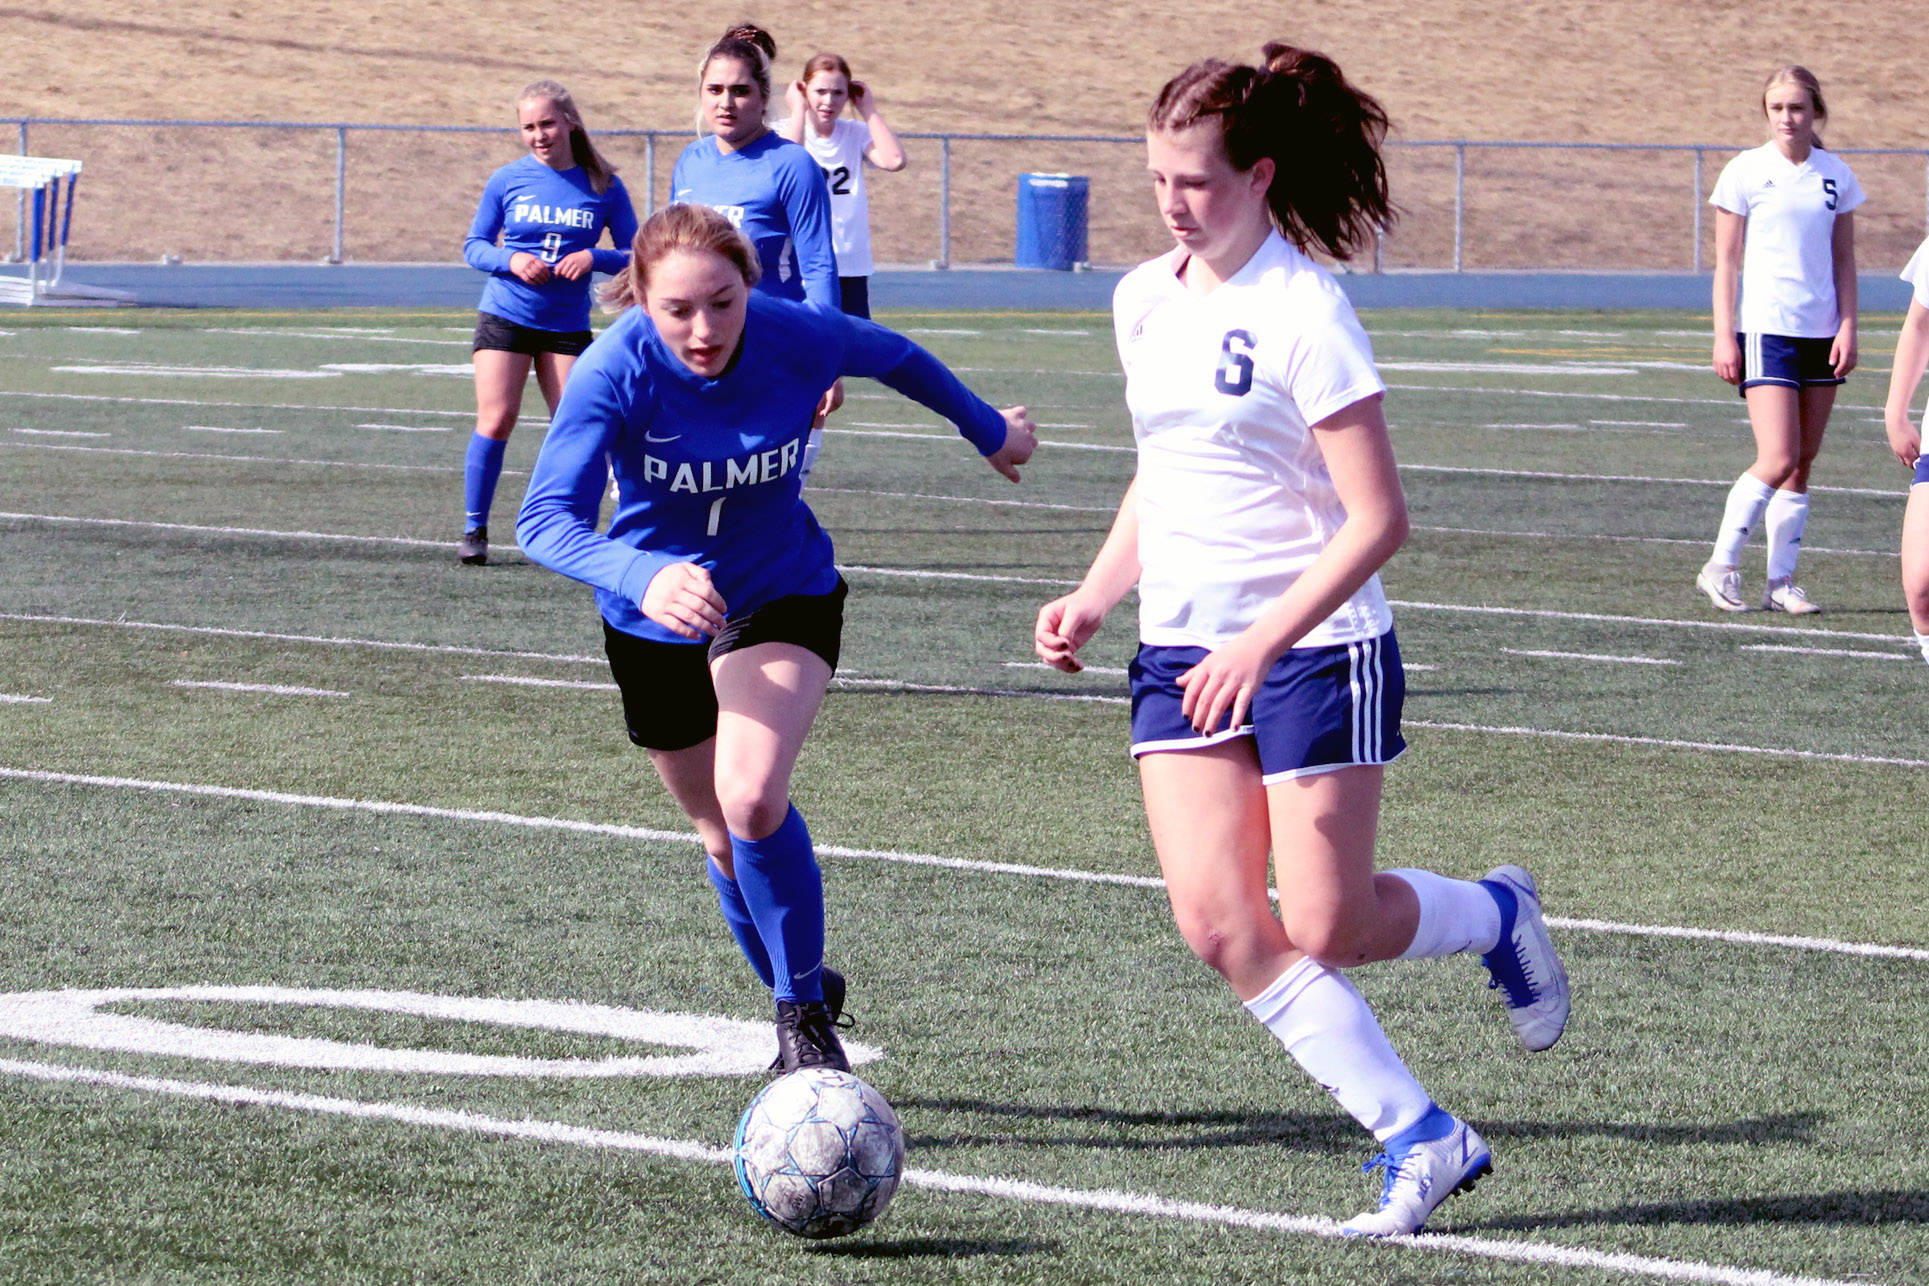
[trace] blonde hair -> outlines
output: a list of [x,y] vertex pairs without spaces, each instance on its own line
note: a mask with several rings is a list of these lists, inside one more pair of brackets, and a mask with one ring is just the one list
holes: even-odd
[[761,264],[750,241],[723,214],[707,206],[681,203],[673,204],[651,216],[639,228],[632,242],[630,263],[598,289],[598,298],[607,313],[617,314],[642,303],[652,266],[674,251],[707,252],[721,256],[739,271],[747,288],[754,287],[761,273]]
[[[1808,68],[1798,65],[1786,65],[1773,70],[1764,81],[1761,98],[1762,109],[1766,115],[1766,102],[1768,93],[1777,83],[1789,83],[1801,87],[1809,94],[1817,122],[1826,121],[1828,113],[1818,78]],[[1814,140],[1816,146],[1822,146],[1818,132]]]
[[524,103],[547,100],[562,115],[570,128],[570,147],[573,161],[585,171],[594,192],[599,195],[605,193],[616,172],[595,146],[583,124],[581,116],[568,90],[557,81],[545,79],[536,81],[525,87],[515,100],[519,108]]

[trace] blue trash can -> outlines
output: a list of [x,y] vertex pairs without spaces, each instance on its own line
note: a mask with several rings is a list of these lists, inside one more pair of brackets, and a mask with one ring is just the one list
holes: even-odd
[[1015,263],[1019,267],[1068,270],[1088,260],[1088,222],[1089,178],[1070,174],[1025,173],[1018,177]]

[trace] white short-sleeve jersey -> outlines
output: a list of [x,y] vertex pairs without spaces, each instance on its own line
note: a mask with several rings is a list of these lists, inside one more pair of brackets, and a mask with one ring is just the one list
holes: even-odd
[[1724,167],[1710,198],[1710,205],[1747,218],[1741,276],[1741,331],[1811,338],[1834,337],[1840,324],[1834,280],[1833,237],[1835,219],[1861,205],[1866,197],[1850,168],[1834,154],[1815,146],[1801,164],[1790,163],[1772,143],[1738,154]]
[[1910,258],[1900,274],[1901,278],[1913,286],[1913,300],[1925,308],[1929,308],[1929,239],[1925,241]]
[[[1186,256],[1178,249],[1128,273],[1114,292],[1115,329],[1138,449],[1137,496],[1139,532],[1141,640],[1152,645],[1217,647],[1250,626],[1322,552],[1346,516],[1310,426],[1383,389],[1364,330],[1332,275],[1274,233],[1239,272],[1205,295],[1193,295],[1176,275]],[[1392,626],[1391,612],[1377,576],[1294,646],[1313,647],[1375,638]]]
[[821,136],[808,122],[804,131],[804,145],[825,173],[831,197],[833,240],[841,277],[872,276],[874,270],[865,179],[865,153],[873,140],[867,123],[839,117],[830,136]]

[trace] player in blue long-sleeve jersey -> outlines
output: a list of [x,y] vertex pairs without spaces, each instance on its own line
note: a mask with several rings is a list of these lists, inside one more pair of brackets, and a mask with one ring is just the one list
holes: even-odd
[[[834,246],[834,227],[828,183],[806,148],[765,125],[771,90],[770,67],[776,55],[776,44],[763,29],[747,24],[730,29],[705,55],[699,80],[699,116],[711,135],[692,142],[679,156],[672,173],[672,201],[708,205],[724,213],[755,245],[762,269],[757,288],[790,299],[805,299],[833,309],[841,306],[840,272]],[[834,383],[820,400],[802,470],[807,478],[821,445],[823,419],[842,403],[841,384]]]
[[[713,209],[679,203],[649,219],[636,238],[631,268],[606,287],[606,298],[629,306],[588,350],[564,391],[527,490],[516,532],[532,559],[594,587],[629,737],[649,752],[657,772],[702,838],[722,912],[746,959],[774,995],[781,1066],[848,1066],[835,1030],[844,979],[824,967],[823,885],[805,823],[790,801],[790,773],[837,664],[846,587],[836,568],[831,541],[801,497],[802,450],[821,391],[840,375],[873,377],[951,420],[994,469],[1015,481],[1037,441],[1024,407],[997,411],[969,391],[928,352],[889,330],[839,312],[754,291],[760,264],[748,241]],[[613,472],[619,499],[606,532],[595,527],[609,473]]]
[[[524,385],[532,368],[552,412],[571,366],[590,341],[589,318],[591,272],[614,274],[626,267],[637,224],[628,192],[590,139],[570,94],[556,81],[539,81],[527,87],[517,99],[519,125],[530,154],[495,171],[486,185],[464,246],[464,261],[490,275],[480,301],[473,349],[478,416],[466,455],[464,533],[457,547],[461,562],[478,566],[487,562],[487,522],[509,437],[518,417]],[[606,231],[614,247],[598,247]]]

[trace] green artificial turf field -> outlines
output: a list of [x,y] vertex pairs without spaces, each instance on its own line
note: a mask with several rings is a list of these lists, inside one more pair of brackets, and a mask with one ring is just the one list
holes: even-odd
[[[1084,314],[890,316],[997,403],[1028,402],[1046,445],[1012,488],[931,415],[873,385],[855,385],[808,492],[852,584],[842,667],[799,767],[796,797],[825,856],[832,957],[850,976],[866,1077],[898,1106],[910,1144],[908,1181],[877,1227],[837,1243],[792,1242],[753,1217],[720,1156],[763,1073],[636,1063],[687,1051],[588,1019],[618,1011],[764,1022],[767,1004],[720,924],[688,827],[623,735],[588,591],[524,560],[510,533],[544,418],[532,383],[494,516],[496,566],[458,566],[462,455],[473,414],[464,313],[7,313],[0,339],[0,1282],[894,1283],[1924,1281],[1929,1255],[1929,915],[1923,838],[1929,671],[1910,645],[1894,551],[1907,475],[1884,448],[1879,413],[1895,319],[1872,318],[1818,467],[1801,580],[1826,614],[1718,616],[1692,587],[1728,485],[1752,456],[1741,402],[1706,370],[1706,328],[1683,314],[1369,313],[1416,531],[1385,573],[1408,666],[1407,757],[1389,773],[1381,861],[1470,877],[1518,861],[1538,876],[1577,990],[1573,1023],[1554,1051],[1523,1055],[1474,960],[1374,966],[1355,975],[1423,1083],[1494,1145],[1496,1174],[1440,1210],[1428,1237],[1363,1246],[1332,1235],[1374,1192],[1357,1169],[1375,1150],[1179,941],[1162,898],[1126,747],[1123,668],[1135,637],[1123,608],[1068,677],[1031,664],[1031,618],[1095,553],[1133,464],[1107,318]],[[438,998],[570,1001],[578,1028]],[[170,1023],[177,1046],[94,1040],[118,1018]]]

